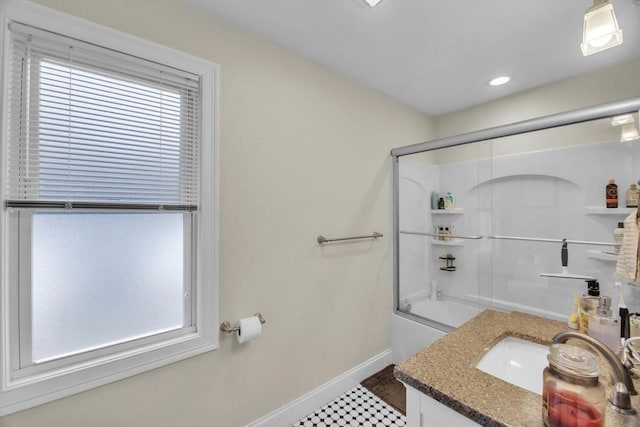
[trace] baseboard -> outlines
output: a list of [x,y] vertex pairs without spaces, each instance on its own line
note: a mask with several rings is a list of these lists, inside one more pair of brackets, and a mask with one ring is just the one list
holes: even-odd
[[248,424],[247,427],[287,427],[336,398],[338,396],[356,385],[365,379],[392,363],[392,351],[388,349],[315,389],[263,417]]

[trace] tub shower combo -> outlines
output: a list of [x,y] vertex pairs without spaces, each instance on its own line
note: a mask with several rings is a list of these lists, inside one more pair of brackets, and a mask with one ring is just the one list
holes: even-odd
[[[601,295],[611,295],[615,306],[618,293],[615,287],[616,247],[613,230],[636,208],[625,207],[625,193],[640,177],[640,141],[627,138],[629,128],[619,124],[624,117],[638,129],[640,97],[398,148],[392,150],[393,188],[394,304],[392,343],[395,361],[401,360],[488,308],[507,311],[518,311],[564,321],[572,311],[574,295],[585,293],[587,277],[600,281]],[[617,208],[605,208],[605,187],[612,177],[618,185],[619,201]]]

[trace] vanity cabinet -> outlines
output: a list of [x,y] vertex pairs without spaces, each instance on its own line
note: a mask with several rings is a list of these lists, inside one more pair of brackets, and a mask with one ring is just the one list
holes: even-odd
[[[542,427],[541,395],[494,376],[477,368],[479,360],[498,342],[507,336],[524,337],[529,341],[548,345],[557,334],[568,331],[566,323],[518,312],[508,313],[486,310],[477,316],[397,365],[394,371],[395,378],[406,386],[406,418],[408,427],[462,427],[484,425],[495,425]],[[640,415],[624,415],[607,407],[605,417],[607,427],[640,427]],[[636,395],[630,397],[632,407],[640,409],[640,396]],[[640,390],[640,380],[634,378],[634,386]],[[542,369],[539,374],[542,380]]]
[[480,425],[452,409],[408,385],[404,384],[406,388],[406,427],[413,427],[453,426],[459,427],[475,427]]

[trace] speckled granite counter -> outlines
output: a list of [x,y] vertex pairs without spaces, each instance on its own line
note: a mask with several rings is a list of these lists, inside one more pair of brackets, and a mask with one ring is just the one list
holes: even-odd
[[[540,396],[494,377],[475,368],[476,364],[492,346],[507,336],[514,336],[549,346],[553,336],[568,329],[563,323],[517,312],[507,313],[486,310],[444,337],[399,364],[395,369],[396,378],[480,424],[487,426],[542,426]],[[640,426],[640,416],[623,416],[607,408],[606,427],[623,427]],[[640,396],[632,396],[632,406],[640,411]],[[634,378],[634,383],[640,391],[640,380]]]

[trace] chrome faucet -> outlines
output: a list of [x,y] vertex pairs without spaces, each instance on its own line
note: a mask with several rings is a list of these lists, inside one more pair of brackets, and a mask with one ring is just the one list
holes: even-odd
[[607,362],[611,369],[613,374],[613,389],[611,393],[611,397],[608,403],[609,407],[618,412],[631,415],[636,414],[636,410],[631,405],[630,395],[638,395],[633,384],[630,374],[617,356],[605,345],[592,337],[574,332],[562,332],[553,337],[553,343],[564,343],[570,339],[577,339],[585,342],[598,351]]

